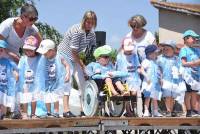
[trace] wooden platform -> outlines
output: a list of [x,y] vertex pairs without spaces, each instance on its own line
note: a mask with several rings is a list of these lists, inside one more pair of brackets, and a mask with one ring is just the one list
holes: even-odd
[[[74,117],[76,118],[71,118],[65,119],[61,118],[59,119],[54,118],[48,119],[23,120],[4,120],[0,121],[0,133],[28,132],[40,132],[65,131],[71,131],[71,130],[75,131],[96,130],[96,131],[115,130],[122,130],[127,129],[125,130],[154,129],[170,129],[168,128],[177,129],[194,129],[200,131],[200,117],[182,118],[163,118],[165,117],[159,118],[151,118],[122,117],[90,117],[92,118],[86,117]],[[46,128],[50,128],[49,130]]]

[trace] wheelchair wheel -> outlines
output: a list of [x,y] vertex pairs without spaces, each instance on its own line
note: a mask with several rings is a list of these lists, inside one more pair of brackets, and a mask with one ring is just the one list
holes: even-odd
[[94,80],[88,80],[90,81],[86,81],[85,87],[84,89],[83,96],[81,102],[82,100],[82,104],[83,112],[84,112],[86,116],[93,116],[97,113],[98,109],[98,104],[99,106],[98,101],[97,95],[98,93],[98,88]]
[[114,117],[119,117],[123,114],[125,106],[125,102],[123,101],[109,101],[108,105],[109,104],[108,106],[109,108],[110,115]]

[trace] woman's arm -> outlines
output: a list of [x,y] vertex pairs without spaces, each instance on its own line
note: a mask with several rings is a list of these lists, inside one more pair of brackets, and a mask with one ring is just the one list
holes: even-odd
[[182,65],[186,67],[193,67],[200,66],[200,59],[197,60],[189,62],[182,62]]

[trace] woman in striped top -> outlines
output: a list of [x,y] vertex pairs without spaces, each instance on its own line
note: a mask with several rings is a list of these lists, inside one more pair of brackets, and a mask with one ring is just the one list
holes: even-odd
[[[74,75],[79,88],[80,90],[84,85],[85,81],[84,80],[85,70],[85,66],[81,60],[79,56],[79,53],[83,51],[87,48],[92,47],[90,46],[96,45],[96,38],[95,34],[93,30],[96,27],[97,23],[97,18],[95,12],[91,11],[86,11],[81,22],[81,23],[74,25],[70,28],[68,30],[65,34],[63,39],[61,43],[59,44],[58,48],[58,52],[62,55],[63,55],[70,65]],[[69,109],[65,104],[67,104],[69,100],[69,96],[64,96],[64,101],[63,99],[64,105],[64,112],[68,113]],[[69,116],[71,115],[67,115],[65,116]]]

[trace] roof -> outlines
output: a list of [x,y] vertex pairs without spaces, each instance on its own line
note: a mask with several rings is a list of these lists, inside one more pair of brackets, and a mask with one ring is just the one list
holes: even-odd
[[151,4],[155,7],[159,9],[161,8],[163,9],[175,11],[184,13],[196,15],[200,16],[200,4],[194,4],[178,3],[170,2],[166,2],[159,0],[151,0]]

